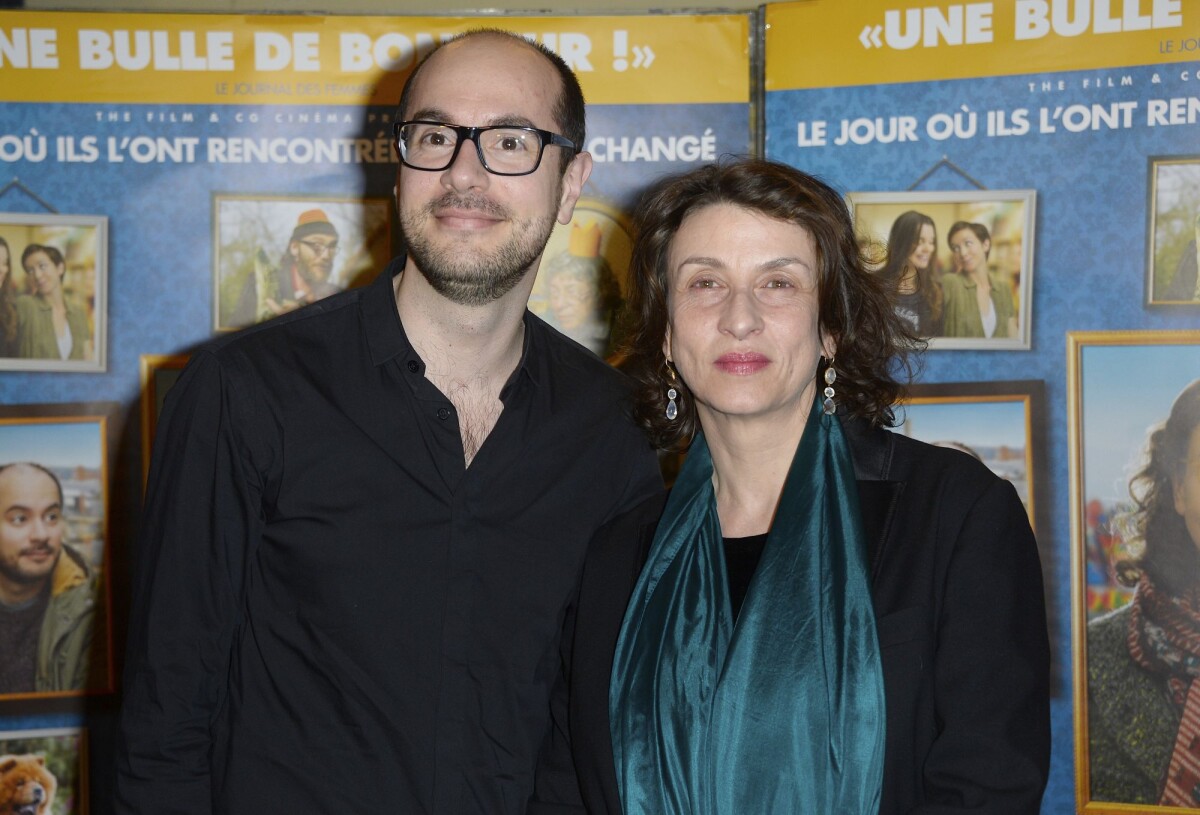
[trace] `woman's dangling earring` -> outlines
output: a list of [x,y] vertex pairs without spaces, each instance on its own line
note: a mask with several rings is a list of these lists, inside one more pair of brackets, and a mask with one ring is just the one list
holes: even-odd
[[824,379],[826,386],[823,391],[825,398],[822,406],[824,414],[828,415],[832,415],[836,412],[837,406],[835,400],[835,391],[832,385],[836,382],[837,376],[834,366],[834,358],[830,356],[824,375]]
[[676,382],[676,376],[670,360],[666,360],[666,368],[670,379],[667,389],[667,398],[668,400],[665,412],[666,418],[670,421],[674,421],[678,415],[678,408],[675,400],[678,396],[678,392],[675,386]]

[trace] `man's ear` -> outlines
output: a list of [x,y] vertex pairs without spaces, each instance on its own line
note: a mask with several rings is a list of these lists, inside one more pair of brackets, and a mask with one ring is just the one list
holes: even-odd
[[560,202],[557,213],[557,221],[561,224],[566,225],[570,223],[575,205],[582,193],[583,187],[591,172],[593,164],[592,157],[589,152],[581,152],[576,155],[569,164],[563,176],[561,184]]

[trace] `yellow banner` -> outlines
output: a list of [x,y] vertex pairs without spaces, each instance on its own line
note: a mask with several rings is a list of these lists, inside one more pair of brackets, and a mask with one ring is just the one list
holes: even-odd
[[1112,68],[1200,60],[1200,4],[1192,0],[998,0],[994,2],[922,3],[893,0],[806,0],[766,6],[765,89],[784,90]]
[[569,17],[387,17],[83,13],[0,11],[0,99],[7,101],[204,104],[390,105],[396,103],[404,80],[416,62],[442,40],[468,29],[486,26],[518,32],[549,46],[576,71],[589,102],[604,104],[748,103],[749,99],[749,15],[668,15]]

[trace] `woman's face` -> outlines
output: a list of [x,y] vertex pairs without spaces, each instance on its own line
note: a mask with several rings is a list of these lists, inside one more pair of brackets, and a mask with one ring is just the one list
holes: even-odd
[[927,269],[936,247],[936,237],[934,227],[929,224],[921,224],[917,242],[908,259],[908,266],[921,272]]
[[972,229],[961,229],[950,237],[949,244],[951,249],[958,261],[961,270],[971,273],[986,267],[987,254],[990,249],[990,240],[981,241]]
[[818,270],[814,242],[806,229],[730,204],[715,204],[686,215],[668,250],[668,329],[664,350],[693,394],[702,425],[719,417],[743,417],[808,415],[814,396],[816,366],[824,348],[818,326]]
[[25,274],[29,275],[34,284],[34,290],[38,295],[45,296],[52,293],[62,285],[62,275],[67,274],[64,266],[56,265],[46,252],[33,252],[25,261]]
[[65,271],[64,267],[56,265],[46,253],[38,251],[31,254],[26,258],[24,266],[26,272],[32,280],[36,294],[43,297],[50,294],[61,286],[62,278]]
[[1200,548],[1200,424],[1191,433],[1186,454],[1184,470],[1179,480],[1174,483],[1174,502],[1176,511],[1183,519],[1194,545]]

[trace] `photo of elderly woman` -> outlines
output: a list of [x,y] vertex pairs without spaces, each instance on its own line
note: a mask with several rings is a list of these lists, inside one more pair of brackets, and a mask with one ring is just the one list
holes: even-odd
[[1090,621],[1087,627],[1088,750],[1092,796],[1095,800],[1193,808],[1200,806],[1197,740],[1200,730],[1200,622],[1200,378],[1185,386],[1175,399],[1165,419],[1150,428],[1139,465],[1128,482],[1129,501],[1114,519],[1124,541],[1111,565],[1116,578],[1133,592],[1125,604]]
[[562,333],[584,346],[601,358],[610,359],[619,344],[617,316],[622,304],[631,247],[627,215],[598,199],[580,198],[570,224],[556,227],[547,245],[530,297],[529,309]]
[[88,216],[34,215],[7,213],[0,217],[0,370],[103,371],[105,358],[106,219]]

